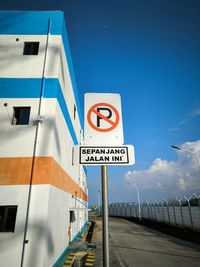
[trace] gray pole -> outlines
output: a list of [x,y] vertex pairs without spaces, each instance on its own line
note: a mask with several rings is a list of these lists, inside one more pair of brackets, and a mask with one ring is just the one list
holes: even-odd
[[28,193],[27,205],[26,212],[24,233],[22,249],[21,264],[20,266],[22,267],[24,266],[25,248],[28,242],[27,236],[29,223],[29,217],[31,201],[32,188],[32,184],[33,178],[35,174],[36,156],[37,151],[38,147],[38,138],[41,124],[43,120],[39,118],[41,117],[42,118],[43,117],[41,113],[42,107],[42,101],[44,96],[45,82],[45,74],[47,58],[47,54],[49,42],[50,33],[51,25],[51,18],[49,18],[48,21],[46,44],[44,56],[44,60],[42,74],[42,80],[40,93],[40,97],[38,110],[38,114],[36,122],[37,122],[35,133],[35,137],[34,141],[33,150],[32,163],[31,170]]
[[[140,194],[138,186],[137,186],[134,184],[128,182],[126,183],[136,188],[137,193],[138,205],[139,218],[141,221],[141,216],[142,218],[141,213],[141,205],[140,198]],[[136,216],[137,218],[137,213]]]
[[101,207],[100,200],[100,190],[98,190],[98,214],[99,216],[101,212],[101,208],[100,205]]
[[109,241],[108,222],[108,192],[107,173],[107,166],[101,166],[102,184],[102,213],[103,217],[102,217],[103,235],[102,233],[103,241],[103,267],[109,267]]

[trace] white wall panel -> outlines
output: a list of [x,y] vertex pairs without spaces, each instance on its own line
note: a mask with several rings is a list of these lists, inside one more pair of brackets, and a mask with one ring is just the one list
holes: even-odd
[[25,219],[27,206],[28,190],[28,186],[23,186],[20,185],[16,186],[0,186],[0,205],[18,205],[16,220],[15,229],[15,233],[5,232],[0,232],[0,266],[5,267],[16,266],[20,266],[21,260],[23,242],[25,223]]
[[[33,155],[33,148],[35,137],[36,126],[34,125],[34,121],[37,116],[38,112],[38,107],[39,103],[38,99],[24,98],[15,98],[1,99],[0,97],[0,119],[1,123],[0,124],[0,157],[29,157]],[[12,125],[13,109],[16,106],[31,106],[30,119],[30,125]],[[5,108],[4,103],[8,103]]]
[[29,212],[29,216],[27,234],[27,238],[28,242],[25,246],[24,266],[33,267],[38,266],[43,266],[45,247],[50,251],[52,247],[51,238],[51,234],[47,226],[48,207],[49,195],[49,191],[50,185],[32,185],[31,198]]
[[[47,43],[47,35],[0,35],[0,77],[7,78],[42,78],[44,63],[45,52]],[[58,78],[59,66],[60,62],[59,61],[60,50],[61,36],[54,36],[50,35],[49,40],[46,66],[45,77],[52,78]],[[23,55],[24,42],[39,42],[39,51],[38,55]]]
[[37,148],[36,155],[39,156],[52,156],[53,154],[53,142],[54,134],[53,136],[55,125],[55,115],[56,111],[57,99],[53,98],[44,98],[42,99],[41,110],[41,116],[44,116],[42,123],[39,123],[38,137],[37,142]]
[[74,162],[74,165],[72,165],[72,149],[74,145],[73,141],[60,108],[59,104],[57,103],[56,107],[56,111],[54,120],[53,139],[53,156],[56,160],[69,175],[78,183],[78,180],[80,173],[79,165],[78,164]]

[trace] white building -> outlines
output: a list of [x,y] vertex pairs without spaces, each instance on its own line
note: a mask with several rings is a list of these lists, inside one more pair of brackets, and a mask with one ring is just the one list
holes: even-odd
[[82,122],[75,79],[74,76],[63,12],[58,11],[42,12],[0,11],[1,26],[0,31],[0,266],[5,267],[15,266],[36,267],[43,267],[56,266],[59,259],[71,240],[75,237],[87,221],[87,186],[85,169],[79,165],[73,157],[73,146],[81,142],[82,130]]

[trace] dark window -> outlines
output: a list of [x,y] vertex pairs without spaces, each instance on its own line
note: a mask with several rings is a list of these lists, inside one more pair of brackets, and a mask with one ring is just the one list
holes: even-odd
[[0,232],[14,232],[15,228],[16,217],[17,211],[17,206],[0,206]]
[[74,121],[76,117],[76,107],[74,103]]
[[39,42],[24,42],[24,48],[23,55],[38,55],[39,49]]
[[74,211],[70,211],[70,223],[72,223],[76,220]]
[[72,167],[74,164],[74,147],[72,147]]
[[29,124],[30,110],[32,108],[28,107],[13,107],[14,111],[12,122],[13,125],[25,125]]

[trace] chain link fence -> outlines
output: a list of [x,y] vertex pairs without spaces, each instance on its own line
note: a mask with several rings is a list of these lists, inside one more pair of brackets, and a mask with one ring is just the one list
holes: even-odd
[[111,216],[120,217],[137,218],[142,220],[143,219],[154,221],[171,225],[178,227],[185,228],[189,228],[195,231],[200,231],[200,195],[193,193],[189,198],[185,196],[179,198],[158,200],[148,201],[143,202],[139,205],[136,203],[114,203],[109,205],[109,215]]

